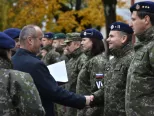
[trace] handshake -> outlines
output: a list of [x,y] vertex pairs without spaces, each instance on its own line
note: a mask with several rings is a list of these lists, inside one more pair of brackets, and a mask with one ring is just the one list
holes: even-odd
[[90,106],[91,102],[93,102],[94,98],[94,96],[92,95],[88,96],[85,96],[86,100],[86,106]]

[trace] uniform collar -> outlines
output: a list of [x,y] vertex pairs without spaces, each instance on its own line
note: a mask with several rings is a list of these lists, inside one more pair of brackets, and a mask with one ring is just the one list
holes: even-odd
[[110,50],[110,54],[114,56],[115,57],[119,58],[125,56],[129,51],[133,49],[133,47],[131,43],[131,42],[127,44],[120,48],[116,49],[114,49]]
[[36,55],[36,54],[33,53],[25,49],[21,48],[19,48],[17,52],[18,53],[26,53],[33,57],[34,57],[40,60]]
[[48,52],[52,49],[54,48],[50,45],[47,45],[46,47],[48,51]]
[[12,63],[11,62],[11,61],[4,59],[0,57],[0,68],[8,69],[12,69],[13,67]]
[[70,57],[76,58],[77,57],[81,54],[82,54],[81,48],[77,48],[74,52],[70,54]]
[[91,59],[93,56],[91,51],[90,50],[85,52],[84,52],[87,57],[87,59]]
[[139,40],[139,42],[136,42],[134,46],[134,50],[136,51],[143,46],[148,43],[148,42],[153,40],[154,38],[154,26],[151,27],[143,33],[139,35],[137,35],[137,37]]
[[153,38],[154,40],[154,26],[151,27],[141,34],[140,35],[136,35],[140,42],[147,42],[152,40]]

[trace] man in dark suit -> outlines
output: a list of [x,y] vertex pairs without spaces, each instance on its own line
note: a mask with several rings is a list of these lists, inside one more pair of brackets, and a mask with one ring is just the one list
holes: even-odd
[[29,73],[32,77],[40,94],[41,100],[46,112],[46,116],[54,116],[53,106],[53,102],[55,102],[64,105],[80,109],[85,107],[85,105],[89,105],[90,99],[90,97],[78,95],[75,94],[67,91],[58,86],[56,82],[52,76],[50,75],[49,71],[44,63],[37,58],[36,55],[39,51],[41,44],[41,40],[43,36],[43,34],[41,30],[38,26],[34,25],[28,25],[23,28],[20,34],[20,47],[21,47],[12,58],[13,66],[14,64],[14,69]]

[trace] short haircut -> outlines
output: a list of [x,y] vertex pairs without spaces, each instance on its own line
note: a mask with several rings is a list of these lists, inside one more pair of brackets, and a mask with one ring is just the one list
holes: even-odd
[[126,35],[127,37],[127,42],[125,43],[128,43],[132,41],[132,34],[129,34],[125,32],[121,31],[119,31],[120,35],[122,36]]
[[147,15],[150,17],[150,21],[153,27],[154,25],[154,13],[152,13],[141,11],[137,11],[137,13],[138,17],[142,19]]
[[24,44],[24,42],[28,37],[29,36],[34,37],[32,38],[36,38],[37,37],[37,33],[35,29],[36,25],[28,25],[24,27],[23,28],[21,31],[19,38],[21,44]]

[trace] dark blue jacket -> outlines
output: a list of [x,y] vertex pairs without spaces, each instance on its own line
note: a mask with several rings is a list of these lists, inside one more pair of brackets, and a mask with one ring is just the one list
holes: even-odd
[[16,53],[12,58],[13,65],[15,70],[17,70],[25,72],[30,73],[33,79],[40,94],[41,100],[46,112],[46,116],[54,116],[54,112],[53,103],[54,102],[64,105],[80,109],[84,107],[85,105],[86,100],[84,96],[77,95],[71,92],[69,92],[58,86],[56,82],[52,76],[50,75],[49,71],[44,63],[38,59],[35,55],[28,51],[24,49],[19,49]]

